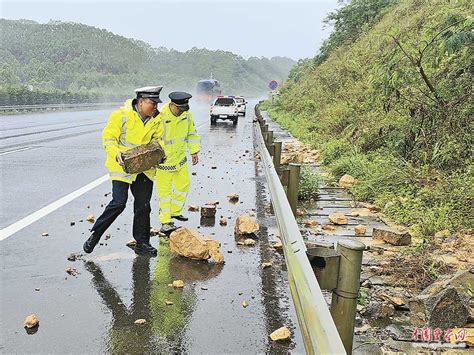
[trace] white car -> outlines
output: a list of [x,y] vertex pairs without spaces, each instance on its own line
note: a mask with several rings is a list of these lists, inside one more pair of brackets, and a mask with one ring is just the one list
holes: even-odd
[[244,117],[246,114],[246,106],[247,102],[244,97],[238,96],[236,96],[235,99],[236,101],[239,114],[242,114]]
[[226,96],[218,96],[214,101],[210,109],[210,116],[211,124],[215,124],[217,121],[217,119],[228,120],[232,120],[233,124],[237,124],[239,115],[238,107],[236,101],[234,97]]

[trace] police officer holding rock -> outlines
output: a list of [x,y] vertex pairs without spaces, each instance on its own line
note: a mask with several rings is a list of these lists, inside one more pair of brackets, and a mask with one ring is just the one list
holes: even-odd
[[150,215],[151,209],[150,204],[153,188],[153,181],[155,174],[155,168],[138,174],[130,174],[125,171],[121,153],[135,147],[155,141],[159,141],[163,134],[163,127],[157,114],[157,104],[162,102],[159,96],[162,86],[150,86],[136,89],[136,98],[125,102],[124,106],[112,113],[102,133],[103,144],[106,154],[106,166],[109,172],[112,183],[112,200],[106,207],[101,216],[97,219],[92,228],[90,237],[85,241],[83,248],[86,253],[91,253],[104,233],[125,208],[129,189],[134,197],[133,236],[137,243],[135,249],[135,253],[156,256],[158,251],[150,244]]
[[157,166],[156,173],[156,180],[159,199],[160,212],[159,216],[162,227],[160,231],[166,235],[178,228],[171,220],[174,219],[181,221],[188,221],[187,217],[183,216],[182,212],[190,186],[190,177],[186,154],[189,151],[194,166],[199,162],[198,153],[201,147],[200,142],[200,137],[196,130],[192,114],[189,110],[189,99],[193,96],[185,92],[173,92],[168,95],[171,101],[163,106],[159,115],[163,126],[163,137],[161,142],[167,158],[165,162]]

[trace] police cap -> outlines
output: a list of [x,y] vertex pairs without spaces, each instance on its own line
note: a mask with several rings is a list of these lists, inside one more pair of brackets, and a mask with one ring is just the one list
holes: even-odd
[[163,87],[164,86],[147,86],[141,88],[135,89],[136,94],[138,99],[139,98],[147,98],[157,103],[161,103],[162,101],[159,96],[160,93]]
[[173,103],[175,103],[177,106],[184,107],[188,106],[188,108],[189,100],[192,96],[192,95],[186,92],[177,91],[169,94],[169,97]]

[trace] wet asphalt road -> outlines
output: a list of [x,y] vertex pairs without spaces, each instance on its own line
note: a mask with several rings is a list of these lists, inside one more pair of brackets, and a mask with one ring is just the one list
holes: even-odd
[[[152,244],[159,248],[159,256],[153,259],[136,256],[125,244],[131,237],[132,208],[131,204],[109,229],[110,239],[102,241],[93,253],[75,261],[66,260],[70,254],[79,252],[91,226],[85,219],[88,214],[99,215],[110,199],[110,182],[106,182],[4,240],[0,242],[1,268],[1,284],[0,353],[155,353],[180,352],[217,354],[223,353],[304,352],[287,284],[283,258],[269,247],[269,240],[277,233],[275,222],[265,216],[269,201],[265,191],[265,182],[255,161],[252,125],[254,101],[250,103],[247,117],[242,117],[236,128],[228,121],[219,121],[214,127],[209,124],[208,107],[192,107],[198,131],[202,137],[201,163],[191,169],[194,174],[187,204],[202,205],[210,201],[219,200],[216,222],[201,221],[199,213],[188,212],[190,220],[184,224],[220,241],[226,264],[220,265],[192,261],[170,255],[168,241],[152,236]],[[94,111],[43,113],[0,117],[1,207],[0,229],[7,226],[105,174],[100,135],[110,110]],[[254,214],[262,224],[262,232],[255,247],[238,246],[233,231],[236,217],[244,213]],[[294,334],[290,342],[274,343],[267,336],[282,325],[288,326]],[[37,314],[41,324],[34,334],[27,334],[22,325],[24,318],[31,313]],[[152,202],[152,226],[159,228],[157,202],[155,195]],[[174,290],[167,285],[178,278],[185,282],[184,290]],[[226,196],[234,191],[240,195],[239,203],[228,203]],[[73,278],[64,271],[68,267],[76,268],[79,274]],[[273,268],[262,269],[260,263],[273,260]],[[136,326],[133,321],[144,317],[148,323],[143,326]],[[228,226],[219,226],[220,215],[228,218]],[[241,306],[244,300],[250,304],[246,309]],[[166,300],[174,302],[171,306],[164,305]]]

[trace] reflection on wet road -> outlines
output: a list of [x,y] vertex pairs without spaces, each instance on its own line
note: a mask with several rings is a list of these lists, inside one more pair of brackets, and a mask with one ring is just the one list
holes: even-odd
[[[264,212],[269,202],[263,177],[259,175],[254,156],[253,129],[253,113],[249,107],[247,118],[243,116],[236,127],[226,121],[210,126],[207,107],[195,107],[194,114],[203,143],[199,165],[192,168],[192,184],[187,204],[202,205],[215,200],[219,201],[216,218],[227,218],[228,226],[222,226],[215,220],[202,220],[199,213],[187,212],[190,219],[184,225],[221,242],[221,250],[225,258],[225,265],[190,260],[170,254],[168,239],[153,237],[152,242],[159,250],[158,258],[137,257],[125,244],[131,237],[132,207],[128,207],[107,232],[110,237],[101,241],[94,253],[76,261],[68,261],[66,256],[80,251],[91,226],[84,218],[89,214],[99,215],[110,198],[110,183],[104,183],[0,243],[2,295],[1,308],[2,352],[49,353],[124,353],[131,354],[179,352],[216,354],[231,353],[304,352],[288,290],[283,258],[271,248],[269,240],[278,233],[274,221],[267,219]],[[51,142],[37,148],[3,156],[2,164],[8,164],[7,183],[19,185],[17,191],[32,190],[29,204],[13,193],[6,192],[12,211],[2,211],[11,221],[49,201],[49,192],[55,199],[105,173],[99,133],[90,135],[78,133],[76,137]],[[244,213],[256,216],[263,227],[255,247],[239,246],[234,236],[234,224],[237,217]],[[20,165],[36,160],[33,151],[53,153],[55,164],[46,161],[47,170],[33,164],[32,171],[44,177],[37,181],[18,174]],[[290,342],[274,343],[267,337],[274,329],[287,325],[294,334]],[[36,334],[28,335],[22,328],[23,319],[30,313],[37,313],[41,324]],[[152,225],[159,228],[157,201],[155,195],[152,202]],[[70,163],[63,151],[74,152],[81,164]],[[226,195],[234,192],[241,196],[236,204],[227,201]],[[184,289],[175,289],[168,285],[179,279],[185,282]],[[75,278],[64,271],[68,267],[75,267],[79,273]],[[262,269],[261,263],[273,260],[274,267]],[[146,325],[134,325],[136,319],[146,319]],[[9,138],[11,144],[19,144],[17,138]],[[246,309],[242,305],[243,300],[250,304]],[[70,173],[60,174],[64,169],[71,169]]]

